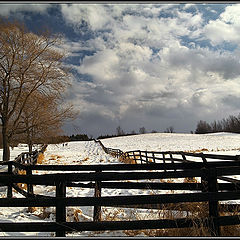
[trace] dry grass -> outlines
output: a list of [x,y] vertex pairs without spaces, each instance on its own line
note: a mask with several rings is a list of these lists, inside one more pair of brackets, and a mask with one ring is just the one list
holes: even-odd
[[39,214],[34,214],[37,216],[41,219],[44,219],[49,218],[49,217],[52,212],[52,211],[47,209],[47,207],[41,207],[40,210],[41,208],[41,213]]
[[135,160],[133,158],[129,158],[123,155],[119,157],[119,161],[124,163],[127,164],[136,164]]
[[87,157],[82,160],[84,162],[90,159],[88,158],[90,157]]
[[75,222],[79,222],[80,221],[79,218],[79,213],[81,216],[82,212],[80,209],[77,209],[75,210],[73,216],[74,214],[74,220]]
[[[158,219],[169,219],[173,220],[178,218],[197,219],[203,219],[208,217],[209,211],[208,202],[192,202],[194,203],[160,204],[157,212],[158,216]],[[193,221],[193,227],[189,228],[160,229],[155,229],[133,230],[125,230],[124,233],[129,236],[136,236],[142,233],[149,237],[183,237],[211,237],[210,229],[206,226],[204,222],[200,223],[200,225]],[[234,226],[224,226],[220,227],[221,236],[240,236],[240,228],[239,224]],[[220,216],[231,215],[236,215],[239,213],[240,207],[236,207],[231,213],[226,207],[219,212]],[[156,218],[156,212],[150,211],[147,217],[148,219],[152,218]],[[191,182],[195,183],[198,181],[194,178],[185,178],[183,182]],[[145,218],[135,213],[134,216],[137,220],[142,220]],[[172,182],[172,180],[168,178],[167,182]]]
[[44,159],[44,154],[42,153],[41,152],[38,156],[37,160],[37,164],[42,164]]
[[[19,183],[16,184],[16,185],[23,190],[27,190],[27,184]],[[24,170],[19,170],[18,168],[17,173],[19,175],[26,175],[26,171]]]
[[184,152],[193,153],[199,153],[205,151],[207,151],[208,153],[209,149],[203,148],[202,149],[192,150],[188,150]]

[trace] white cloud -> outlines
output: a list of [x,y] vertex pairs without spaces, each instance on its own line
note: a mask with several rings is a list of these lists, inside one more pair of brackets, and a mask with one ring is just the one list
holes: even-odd
[[73,24],[80,24],[82,20],[88,22],[90,27],[93,31],[102,29],[102,28],[106,27],[107,23],[109,22],[110,18],[108,13],[104,7],[98,4],[91,4],[87,5],[83,4],[74,4],[70,5],[66,4],[61,4],[61,10],[63,15],[67,21]]
[[[103,112],[113,121],[118,121],[142,119],[157,122],[158,117],[168,118],[181,117],[189,116],[193,121],[201,118],[218,115],[220,107],[224,113],[231,110],[232,99],[240,94],[239,89],[240,72],[239,51],[232,53],[222,50],[215,51],[209,48],[200,46],[194,39],[201,36],[211,40],[214,45],[225,41],[232,41],[237,42],[239,38],[236,33],[238,24],[237,11],[230,8],[226,9],[219,19],[210,21],[204,28],[203,14],[196,12],[195,14],[168,7],[162,8],[155,5],[149,5],[145,7],[132,5],[128,6],[80,6],[76,8],[71,5],[64,5],[62,9],[65,19],[72,23],[77,24],[84,19],[95,34],[93,38],[81,43],[68,44],[70,50],[77,52],[81,49],[89,49],[97,51],[91,56],[85,56],[76,68],[79,73],[91,76],[93,83],[84,86],[84,92],[76,86],[75,91],[79,90],[79,96],[86,112]],[[181,37],[188,37],[192,42],[190,47],[181,45]],[[165,12],[165,18],[158,17],[161,12]],[[224,105],[224,98],[228,99],[228,105]],[[172,16],[166,16],[169,10]],[[232,94],[231,98],[228,97],[230,90]],[[234,18],[230,13],[235,14]],[[77,85],[85,84],[81,82]]]
[[240,13],[239,15],[240,8],[240,4],[234,4],[234,5],[226,7],[224,12],[222,13],[218,19],[214,20],[210,20],[208,24],[205,27],[203,31],[207,38],[209,38],[214,45],[220,44],[225,41],[228,42],[239,43],[240,39],[239,33],[240,29]]

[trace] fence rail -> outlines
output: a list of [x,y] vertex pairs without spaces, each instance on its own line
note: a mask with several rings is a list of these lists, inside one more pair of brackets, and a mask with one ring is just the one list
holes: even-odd
[[[139,151],[135,151],[124,153],[120,150],[105,148],[101,141],[94,140],[104,147],[104,151],[119,157],[135,157],[136,162],[141,164],[118,164],[96,165],[36,165],[37,152],[31,155],[24,153],[14,161],[2,163],[8,165],[8,173],[0,174],[0,184],[8,186],[8,198],[0,198],[0,207],[46,207],[50,206],[56,208],[56,222],[22,223],[1,223],[1,230],[15,232],[30,232],[35,231],[56,232],[56,236],[65,236],[66,232],[77,231],[124,230],[175,228],[182,228],[196,226],[204,226],[211,230],[211,236],[221,236],[220,227],[227,225],[240,225],[240,215],[228,216],[220,216],[220,210],[226,213],[235,211],[238,204],[224,203],[220,201],[239,200],[240,196],[240,181],[229,181],[229,176],[240,175],[240,166],[239,156],[197,154],[178,152],[166,152],[162,153],[141,151],[139,156]],[[170,204],[179,204],[183,206],[191,202],[201,202],[208,203],[208,213],[206,218],[192,219],[186,218],[172,219],[121,221],[102,221],[101,207],[127,207],[144,208],[171,209]],[[172,190],[188,190],[188,193],[156,194],[125,196],[102,196],[102,191],[107,188],[127,189]],[[66,222],[66,208],[70,206],[93,206],[93,220],[89,222]],[[94,197],[67,197],[67,187],[95,188]],[[34,194],[34,190],[38,185],[55,186],[55,197]],[[191,177],[198,177],[202,180],[196,183],[190,182],[169,183],[164,180],[171,178],[185,179]],[[33,170],[44,171],[61,171],[61,173],[35,175]],[[24,198],[12,198],[12,188],[23,194]],[[17,183],[27,184],[27,191],[17,188]],[[187,159],[188,155],[202,160],[197,162]],[[18,175],[16,169],[25,171],[27,175]],[[218,178],[225,179],[226,183],[217,183]],[[186,208],[182,207],[177,211],[186,211]],[[64,173],[64,171],[74,171],[74,173]],[[155,161],[149,161],[154,156]],[[209,162],[208,159],[215,159]],[[162,154],[160,158],[157,154]]]

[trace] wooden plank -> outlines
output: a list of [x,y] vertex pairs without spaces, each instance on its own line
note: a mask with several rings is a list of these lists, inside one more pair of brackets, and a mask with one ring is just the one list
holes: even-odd
[[[113,172],[91,173],[67,173],[35,175],[30,176],[22,175],[17,176],[15,175],[5,174],[7,175],[1,174],[0,177],[0,183],[25,183],[29,184],[29,183],[37,185],[50,185],[61,179],[68,181],[99,181],[122,180],[129,180],[152,179],[176,178],[195,177],[201,177],[204,173],[203,169],[186,169],[181,171],[171,172],[155,172],[157,171],[149,172],[142,172],[138,171],[134,172],[133,171],[129,172]],[[240,171],[240,167],[226,167],[224,168],[217,168],[217,176],[228,175],[237,175]],[[156,164],[150,164],[147,166],[152,166]],[[132,165],[137,165],[136,163]]]
[[17,176],[15,175],[0,175],[0,182],[5,183],[3,182],[27,183],[31,183],[35,185],[48,185],[52,184],[61,179],[68,181],[98,181],[121,180],[129,180],[150,179],[173,178],[177,178],[194,177],[201,176],[202,172],[201,169],[195,170],[191,170],[187,169],[187,170],[172,172],[139,172],[141,171],[133,172],[113,172],[91,173],[76,173],[54,174],[34,175],[30,176],[22,175]]
[[24,196],[26,197],[30,197],[45,198],[51,198],[51,199],[55,197],[41,195],[39,194],[30,194],[26,191],[20,188],[15,184],[13,184],[13,188],[18,192]]
[[[106,188],[125,189],[149,189],[168,190],[201,190],[202,188],[201,183],[159,183],[143,182],[139,183],[131,182],[101,182],[101,188]],[[69,182],[68,184],[67,182],[67,186],[72,187],[92,188],[94,188],[96,184],[92,183],[86,183],[88,184],[80,183],[73,183]],[[235,188],[233,188],[234,184],[232,187],[226,188],[230,190],[235,190]]]
[[240,186],[240,180],[235,179],[227,177],[218,177],[218,179],[229,182],[234,183],[236,187],[236,189],[239,189],[240,188],[239,184]]
[[[210,219],[205,219],[195,218],[191,219],[183,218],[178,218],[173,220],[169,219],[153,220],[146,220],[124,221],[113,221],[91,222],[62,222],[61,225],[54,222],[40,222],[12,223],[1,223],[1,231],[6,232],[52,232],[62,230],[70,232],[75,231],[93,231],[116,230],[126,230],[149,229],[156,229],[185,228],[194,226],[198,227],[207,226]],[[240,225],[240,216],[238,215],[236,216],[220,216],[217,220],[221,226],[234,225]]]
[[[105,164],[99,165],[39,165],[29,166],[28,165],[29,169],[36,170],[40,170],[47,171],[45,170],[62,171],[93,171],[100,170],[104,171],[113,170],[141,170],[139,169],[145,170],[164,169],[164,167],[163,163],[157,163],[153,165],[146,165],[124,164],[109,164],[103,165]],[[202,162],[189,162],[185,163],[175,163],[176,168],[179,169],[184,169],[191,168],[196,169],[201,168],[205,166]],[[236,162],[226,161],[221,162],[217,161],[219,162],[211,162],[207,163],[208,168],[209,167],[240,166],[240,162]],[[174,169],[173,165],[170,163],[166,163],[166,165],[165,165],[167,169]],[[130,157],[134,157],[136,155],[127,155]],[[26,168],[27,167],[23,165],[25,170]],[[155,159],[158,160],[157,156]]]
[[92,206],[96,205],[103,206],[121,206],[124,202],[124,205],[152,204],[167,203],[192,202],[221,201],[230,200],[235,200],[239,199],[239,191],[230,191],[228,192],[209,192],[203,193],[169,194],[143,195],[131,196],[123,196],[103,197],[99,198],[93,197],[75,197],[63,198],[57,197],[53,199],[47,198],[35,198],[37,197],[29,198],[9,198],[11,199],[4,198],[0,199],[0,207],[23,207],[56,206],[56,203],[61,204],[65,206]]
[[240,167],[238,166],[232,166],[234,167],[230,166],[232,167],[220,167],[216,168],[217,173],[216,171],[217,176],[233,175],[240,175]]
[[[145,182],[147,183],[141,182],[142,183],[126,182],[101,182],[101,186],[102,188],[121,189],[148,189],[169,190],[203,190],[202,183],[153,183]],[[240,185],[238,182],[237,184],[233,183],[218,183],[219,190],[225,190],[232,191],[240,189]],[[68,182],[66,186],[71,187],[92,188],[96,187],[94,183],[76,183]]]
[[27,166],[18,162],[13,162],[13,166],[14,166],[19,169],[22,170],[26,170],[27,168]]

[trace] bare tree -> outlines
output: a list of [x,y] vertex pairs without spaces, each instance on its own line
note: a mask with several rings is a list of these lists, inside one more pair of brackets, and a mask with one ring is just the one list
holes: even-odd
[[130,134],[135,135],[136,135],[136,134],[135,130],[132,130]]
[[172,126],[169,127],[163,132],[168,133],[174,133],[174,127]]
[[121,127],[119,126],[116,128],[117,136],[123,136],[125,134]]
[[212,127],[211,129],[210,123],[209,125],[206,121],[200,120],[197,125],[197,127],[195,131],[196,134],[201,134],[208,133],[212,132]]
[[34,92],[28,100],[23,110],[23,112],[16,130],[16,134],[21,134],[23,141],[27,143],[29,147],[29,150],[31,153],[33,144],[38,142],[45,143],[47,142],[43,142],[52,137],[56,137],[57,135],[61,133],[61,128],[64,122],[68,120],[72,120],[77,116],[77,112],[73,110],[73,106],[68,104],[69,105],[63,105],[62,100],[59,96],[53,95],[47,97],[38,92]]
[[146,132],[146,131],[145,127],[141,127],[139,130],[140,135],[141,134],[145,134]]
[[52,36],[48,33],[37,35],[27,31],[24,25],[16,22],[11,22],[7,20],[0,19],[0,116],[2,127],[3,151],[3,160],[5,161],[9,160],[10,154],[9,144],[16,132],[25,106],[28,100],[33,93],[37,91],[46,96],[53,95],[60,95],[68,85],[68,73],[67,69],[63,67],[62,61],[65,55],[55,48],[60,44],[60,38],[56,36]]

